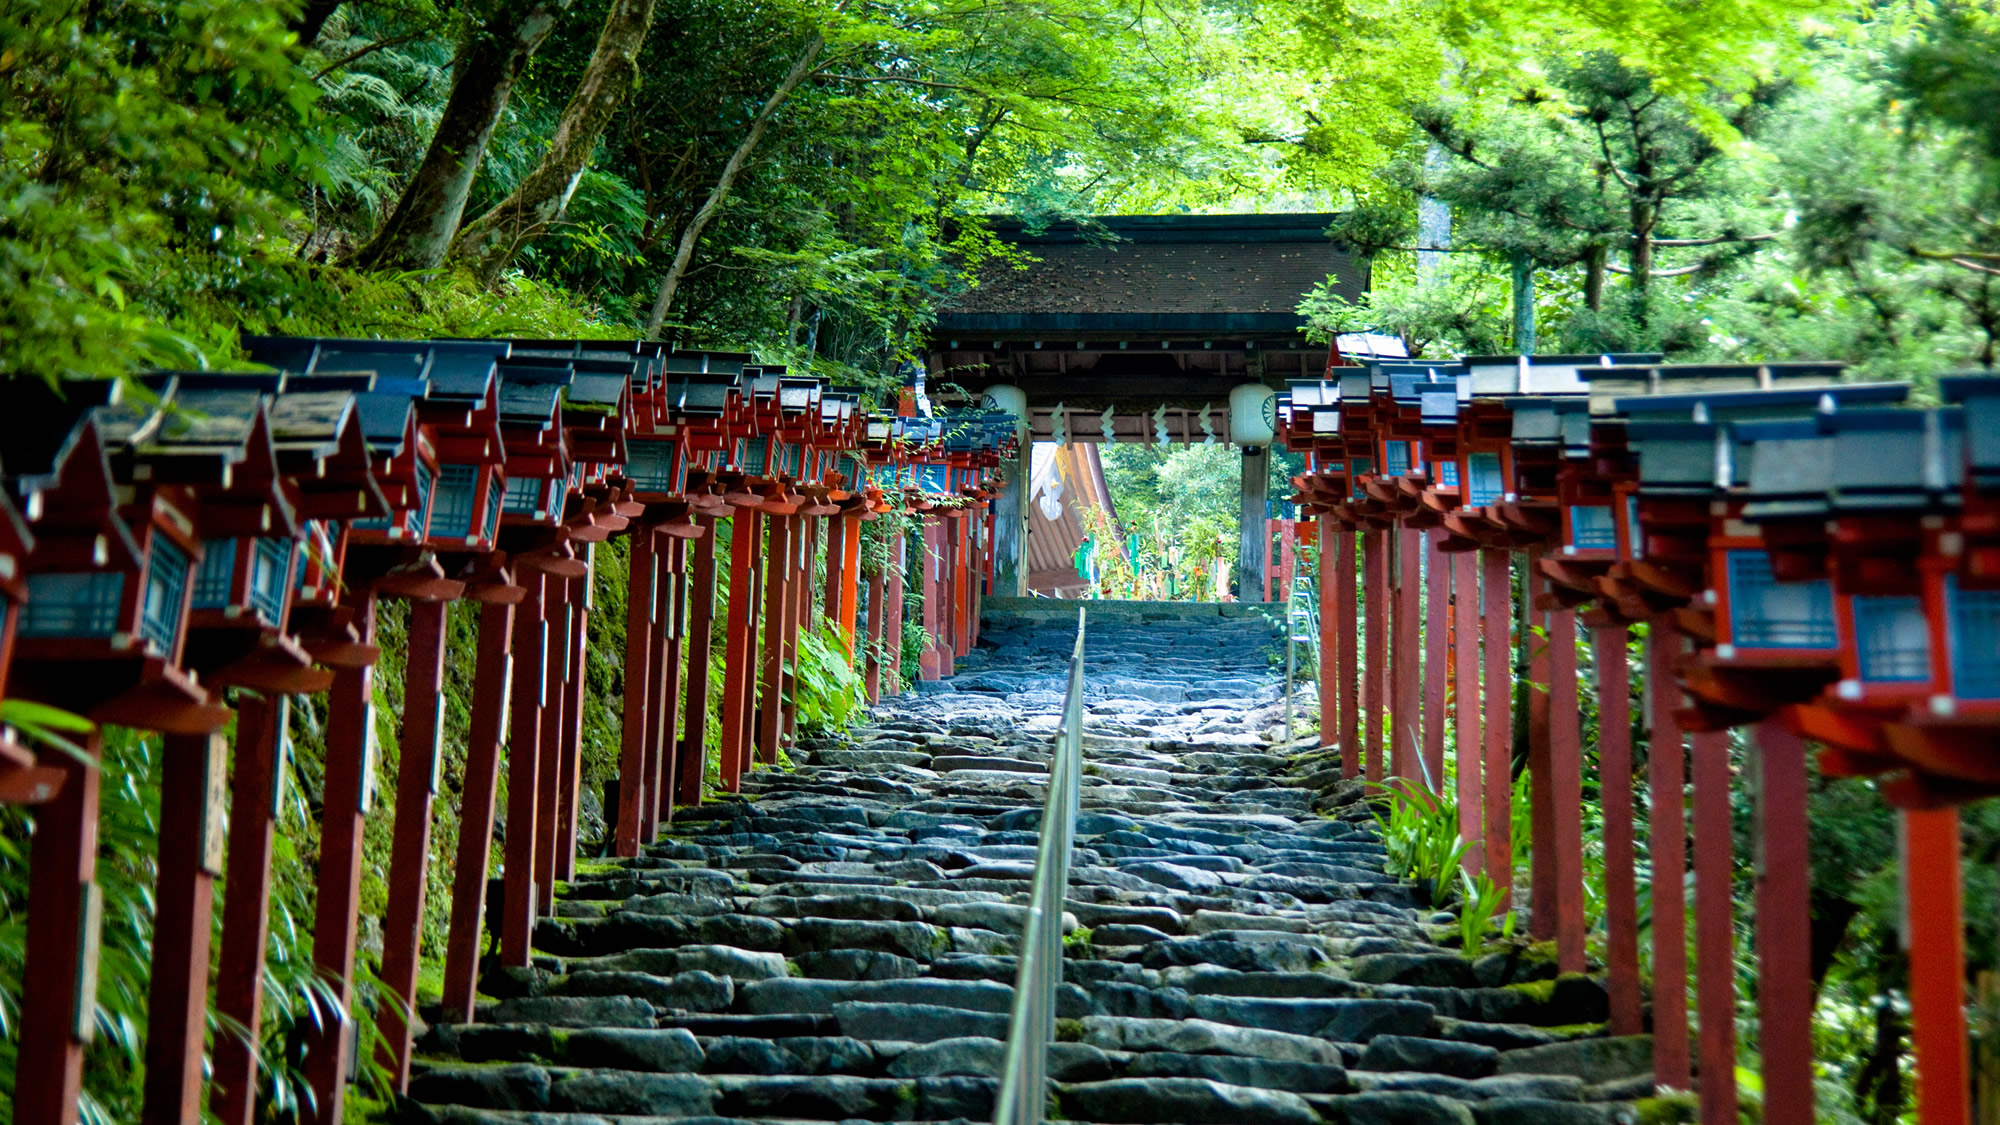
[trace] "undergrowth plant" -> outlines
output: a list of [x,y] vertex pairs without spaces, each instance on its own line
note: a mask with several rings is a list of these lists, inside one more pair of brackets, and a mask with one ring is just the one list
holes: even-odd
[[1402,780],[1392,784],[1370,783],[1386,798],[1387,816],[1378,810],[1373,814],[1381,830],[1392,872],[1428,885],[1432,907],[1441,908],[1449,901],[1468,842],[1460,838],[1456,810],[1428,788],[1414,781]]
[[[1458,917],[1462,953],[1469,958],[1478,955],[1488,933],[1492,930],[1494,917],[1504,906],[1508,888],[1496,884],[1484,872],[1474,875],[1462,867],[1457,871],[1461,900]],[[1499,928],[1502,937],[1512,937],[1517,917],[1509,910]]]
[[800,633],[796,658],[790,667],[795,685],[794,700],[800,734],[808,736],[842,730],[849,726],[867,704],[862,678],[854,669],[845,636],[839,624],[830,620],[822,620],[817,628]]

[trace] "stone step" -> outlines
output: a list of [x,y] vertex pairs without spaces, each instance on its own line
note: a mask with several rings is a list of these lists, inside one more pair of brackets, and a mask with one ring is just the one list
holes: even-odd
[[[789,770],[754,771],[740,796],[684,810],[642,857],[593,864],[559,891],[557,915],[537,923],[535,969],[488,972],[475,1025],[431,1025],[419,1042],[411,1118],[466,1125],[764,1125],[891,1120],[969,1125],[990,1120],[1009,1019],[1075,607],[1028,604],[1017,618],[988,617],[982,643],[953,680],[886,701],[849,733],[802,742]],[[1085,779],[1063,926],[1067,935],[1049,1073],[1051,1106],[1063,1119],[1109,1125],[1305,1124],[1593,1125],[1630,1120],[1629,1099],[1647,1095],[1648,1041],[1592,1038],[1606,1006],[1603,988],[1516,949],[1471,960],[1437,944],[1436,918],[1394,874],[1360,784],[1342,777],[1337,752],[1267,741],[1281,716],[1266,621],[1197,609],[1095,608],[1086,668]]]

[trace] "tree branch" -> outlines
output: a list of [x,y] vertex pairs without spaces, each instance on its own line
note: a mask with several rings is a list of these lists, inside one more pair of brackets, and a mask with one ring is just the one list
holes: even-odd
[[988,91],[976,87],[894,75],[872,76],[837,74],[828,74],[821,77],[856,83],[894,83],[936,89],[973,93],[990,96]]
[[357,50],[329,64],[313,75],[314,82],[324,79],[334,71],[345,67],[374,52],[413,41],[427,33],[422,31],[393,37],[375,42]]
[[1772,241],[1779,237],[1775,232],[1748,236],[1731,236],[1727,235],[1698,239],[1654,239],[1652,244],[1658,247],[1675,248],[1700,247],[1738,243],[1754,243]]
[[707,198],[682,234],[674,260],[662,281],[645,329],[645,339],[658,339],[675,295],[705,228],[719,211],[777,111],[809,76],[825,45],[824,36],[816,31],[802,47],[790,70],[764,103],[722,171]]
[[[1695,274],[1708,267],[1709,263],[1704,262],[1692,265],[1663,270],[1648,270],[1646,276],[1650,278],[1668,278]],[[1629,276],[1633,274],[1632,270],[1607,262],[1604,267],[1609,272]]]

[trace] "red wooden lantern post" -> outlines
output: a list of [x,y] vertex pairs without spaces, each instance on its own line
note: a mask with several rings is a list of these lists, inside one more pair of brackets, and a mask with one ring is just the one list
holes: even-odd
[[[231,448],[256,452],[268,468],[262,480],[246,481],[246,501],[273,500],[270,447],[257,396],[214,445],[191,438],[186,424],[162,425],[157,407],[121,404],[119,384],[70,384],[59,398],[44,384],[30,380],[11,387],[4,429],[12,484],[38,518],[30,552],[10,557],[26,576],[27,600],[15,625],[19,638],[7,693],[125,725],[162,731],[172,740],[170,791],[194,794],[191,846],[219,842],[221,823],[205,770],[221,770],[209,738],[229,717],[180,669],[193,569],[201,561],[202,500],[227,484],[226,461]],[[95,1020],[97,770],[64,756],[32,788],[55,787],[39,810],[31,860],[15,1120],[39,1125],[75,1121],[83,1049]],[[206,846],[163,857],[167,916],[203,930],[165,936],[166,965],[155,979],[160,1012],[148,1041],[163,1070],[148,1092],[148,1117],[175,1121],[200,1104],[185,1061],[190,1023],[197,1052],[206,978],[209,893],[216,855]],[[95,757],[102,743],[93,733],[82,748]],[[30,546],[17,529],[10,546]]]

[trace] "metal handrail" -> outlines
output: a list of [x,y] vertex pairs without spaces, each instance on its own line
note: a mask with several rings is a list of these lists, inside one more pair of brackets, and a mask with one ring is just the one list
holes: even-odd
[[[1294,580],[1291,590],[1287,591],[1285,634],[1285,682],[1283,695],[1284,741],[1289,742],[1292,736],[1296,674],[1296,646],[1304,642],[1313,654],[1313,665],[1323,685],[1324,677],[1320,663],[1318,617],[1316,593],[1310,579],[1301,576]],[[1298,631],[1302,622],[1306,628],[1303,634]]]
[[1062,978],[1062,922],[1079,806],[1084,677],[1085,611],[1080,608],[1061,725],[1056,736],[1029,908],[1021,939],[1009,1031],[994,1120],[995,1125],[1043,1125],[1047,1103],[1047,1055],[1055,1034],[1056,1001]]

